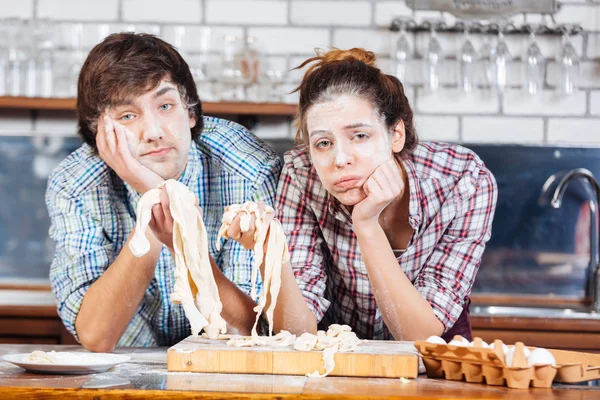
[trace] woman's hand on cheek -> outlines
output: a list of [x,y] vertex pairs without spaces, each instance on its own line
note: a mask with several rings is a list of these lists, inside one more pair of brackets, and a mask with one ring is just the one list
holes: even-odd
[[393,158],[378,166],[362,187],[367,197],[355,205],[352,214],[353,225],[357,225],[373,223],[378,223],[379,216],[386,206],[403,193],[404,185],[400,169]]

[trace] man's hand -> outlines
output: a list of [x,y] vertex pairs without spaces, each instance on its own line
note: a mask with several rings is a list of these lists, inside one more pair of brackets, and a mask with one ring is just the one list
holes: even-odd
[[367,197],[354,206],[352,213],[352,218],[354,225],[359,224],[373,222],[378,222],[379,216],[388,204],[402,194],[405,189],[400,169],[395,160],[393,159],[379,165],[363,185],[363,189]]
[[[150,221],[149,226],[154,236],[170,250],[174,256],[173,239],[173,233],[174,221],[170,209],[170,198],[164,185],[161,189],[160,198],[160,203],[155,204],[152,208],[152,217]],[[196,206],[202,219],[202,211],[198,205],[198,198],[196,195]]]
[[151,189],[155,188],[164,181],[161,177],[149,169],[145,167],[136,159],[132,155],[128,147],[127,140],[127,135],[134,135],[127,128],[111,119],[108,115],[104,115],[99,118],[98,125],[98,131],[96,137],[96,142],[99,154],[102,160],[117,173],[118,176],[133,187],[136,191],[142,194]]
[[[249,228],[247,232],[242,232],[240,224],[242,213],[239,213],[233,220],[227,232],[228,237],[239,242],[245,249],[253,250],[255,246],[255,241],[254,237],[255,231],[255,224],[256,218],[254,214],[251,214]],[[267,233],[266,238],[268,238],[270,224],[274,217],[274,212],[269,212],[265,217],[265,222],[267,226]],[[262,201],[257,204],[262,215],[264,213],[265,205]],[[268,240],[265,240],[265,245],[262,250],[266,253]]]

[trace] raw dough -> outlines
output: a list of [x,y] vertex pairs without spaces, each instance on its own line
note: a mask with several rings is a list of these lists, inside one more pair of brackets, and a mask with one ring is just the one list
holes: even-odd
[[279,221],[273,219],[268,227],[265,221],[267,214],[275,211],[267,205],[262,213],[255,202],[247,202],[242,205],[236,204],[231,205],[226,208],[218,235],[217,249],[219,248],[221,237],[228,239],[227,232],[235,217],[240,213],[240,228],[243,233],[250,229],[251,214],[255,214],[255,229],[254,238],[255,242],[254,253],[254,263],[251,276],[251,298],[257,302],[256,280],[260,266],[263,261],[263,250],[267,232],[269,232],[268,249],[264,259],[264,265],[263,290],[257,305],[253,310],[256,312],[256,318],[251,335],[252,339],[258,343],[261,339],[257,332],[257,327],[260,316],[266,304],[268,294],[270,294],[271,301],[265,315],[269,325],[269,336],[272,336],[273,326],[273,315],[281,285],[281,277],[282,265],[290,260],[285,234]]
[[31,353],[28,357],[27,361],[35,363],[44,364],[57,364],[56,352],[54,350],[50,352],[39,351],[37,350]]
[[197,336],[203,328],[209,338],[217,338],[220,333],[226,333],[226,322],[221,316],[222,307],[217,286],[213,274],[208,251],[208,242],[206,229],[199,211],[196,205],[196,196],[183,184],[174,180],[168,180],[162,185],[144,194],[137,205],[137,214],[136,231],[128,246],[136,257],[141,257],[149,251],[150,245],[145,233],[151,218],[152,206],[160,202],[160,190],[167,190],[170,201],[170,210],[174,220],[173,233],[173,246],[175,254],[175,282],[170,301],[182,305],[191,326],[192,334]]
[[354,351],[362,342],[351,329],[349,326],[345,325],[332,324],[327,331],[318,331],[316,335],[309,333],[304,333],[298,337],[286,331],[282,331],[275,336],[267,337],[263,336],[251,337],[238,336],[230,338],[226,345],[240,347],[267,346],[290,347],[298,351],[305,351],[322,350],[322,356],[325,372],[321,375],[318,370],[306,375],[310,377],[322,378],[330,374],[335,367],[334,354],[337,352],[347,352]]

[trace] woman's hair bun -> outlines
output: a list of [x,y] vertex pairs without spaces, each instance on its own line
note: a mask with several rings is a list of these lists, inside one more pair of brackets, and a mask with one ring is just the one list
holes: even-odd
[[370,66],[375,66],[376,56],[374,52],[370,51],[360,48],[353,48],[345,50],[334,48],[326,52],[319,54],[322,62],[349,61],[359,61],[364,63]]

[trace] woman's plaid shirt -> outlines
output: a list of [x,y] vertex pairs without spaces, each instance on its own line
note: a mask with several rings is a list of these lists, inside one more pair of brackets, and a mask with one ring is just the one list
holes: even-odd
[[[470,293],[486,243],[490,239],[492,222],[497,198],[497,187],[494,177],[477,155],[461,146],[438,143],[421,143],[413,153],[402,158],[408,177],[410,192],[409,221],[414,231],[406,252],[398,258],[399,266],[421,294],[429,301],[435,314],[448,330],[458,318]],[[392,339],[375,301],[348,209],[330,200],[311,163],[307,148],[301,146],[285,153],[284,165],[278,188],[277,215],[287,235],[291,256],[291,263],[299,286],[309,306],[322,326],[337,323],[350,325],[359,337],[371,339]]]

